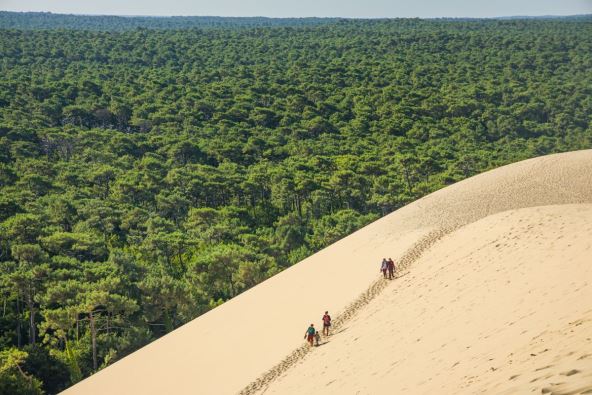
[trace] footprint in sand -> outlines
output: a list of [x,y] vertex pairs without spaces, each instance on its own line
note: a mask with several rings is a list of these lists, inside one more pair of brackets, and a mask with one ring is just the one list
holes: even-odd
[[571,376],[576,374],[579,373],[580,373],[580,371],[576,369],[572,369],[566,372],[561,373],[561,375],[567,376]]

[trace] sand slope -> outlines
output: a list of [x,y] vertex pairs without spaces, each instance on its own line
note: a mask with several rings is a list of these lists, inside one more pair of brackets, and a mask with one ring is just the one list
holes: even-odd
[[[266,372],[302,344],[302,337],[308,323],[319,323],[323,311],[328,309],[335,317],[376,280],[380,258],[391,255],[396,261],[420,240],[434,231],[473,223],[496,213],[533,206],[592,203],[592,150],[587,150],[538,158],[503,167],[466,180],[425,197],[366,227],[182,327],[67,390],[65,394],[220,394],[235,393]],[[422,280],[414,266],[409,275],[388,286],[379,298],[386,297],[405,282],[414,279],[415,283],[404,283],[411,289],[419,289]],[[305,362],[339,344],[342,333],[332,339],[330,343],[307,355]],[[289,369],[287,378],[273,383],[287,390],[294,384],[288,378],[301,379]],[[423,298],[409,300],[409,311],[421,311]],[[377,298],[358,313],[357,318],[381,303]],[[425,252],[423,260],[446,240],[442,240]],[[427,374],[423,359],[417,361],[416,369]],[[418,329],[412,325],[404,328],[411,333]],[[477,247],[469,242],[467,253]],[[344,327],[354,328],[349,321],[344,321]],[[450,235],[462,234],[469,226]],[[479,304],[472,309],[486,311]],[[416,254],[408,254],[409,260],[417,258]],[[472,298],[478,298],[479,287]],[[508,254],[518,254],[510,248]],[[404,314],[396,320],[405,320]],[[435,295],[441,288],[434,288]],[[317,363],[313,369],[321,369]],[[484,230],[477,227],[474,232]]]
[[446,236],[427,251],[414,265],[408,274],[391,283],[380,295],[323,345],[309,353],[303,361],[270,385],[265,394],[381,394],[404,393],[520,393],[548,391],[557,394],[592,392],[592,204],[538,207],[505,212],[480,220]]

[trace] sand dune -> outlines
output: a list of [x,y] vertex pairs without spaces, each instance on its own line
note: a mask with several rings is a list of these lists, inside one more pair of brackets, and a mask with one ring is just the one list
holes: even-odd
[[[493,170],[438,191],[403,208],[349,236],[67,390],[65,394],[227,394],[240,392],[258,378],[273,378],[247,390],[265,389],[267,393],[393,393],[395,389],[431,392],[444,387],[449,392],[485,390],[496,392],[521,390],[540,384],[550,391],[567,391],[590,382],[590,357],[568,353],[574,346],[591,354],[590,340],[580,333],[591,333],[592,296],[586,285],[591,279],[589,265],[592,213],[592,160],[592,150],[536,158]],[[310,352],[302,351],[302,336],[309,322],[318,323],[325,309],[340,321],[340,331],[323,346]],[[375,283],[381,257],[406,258],[408,274],[388,284]],[[556,347],[536,347],[540,338]],[[273,370],[281,361],[288,362],[274,374]],[[287,356],[303,364],[294,365]],[[560,335],[566,330],[571,337]]]
[[298,364],[266,388],[266,394],[345,394],[440,393],[546,393],[592,393],[592,204],[537,207],[505,212],[485,218],[444,237],[420,257],[408,274],[393,282],[373,301],[319,348],[313,350]]

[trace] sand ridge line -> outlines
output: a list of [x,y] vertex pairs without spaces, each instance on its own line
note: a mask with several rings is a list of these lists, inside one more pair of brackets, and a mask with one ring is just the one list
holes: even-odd
[[[305,343],[291,353],[278,364],[265,373],[239,392],[239,395],[254,395],[260,391],[264,392],[273,381],[283,374],[293,366],[304,359],[314,348]],[[344,309],[332,322],[332,330],[336,333],[358,312],[372,300],[378,296],[392,282],[381,278],[372,283],[370,287]],[[428,249],[444,236],[458,228],[458,226],[443,228],[432,231],[423,237],[404,253],[402,257],[398,260],[397,269],[398,274],[395,279],[400,278],[402,270],[406,269],[414,262]]]

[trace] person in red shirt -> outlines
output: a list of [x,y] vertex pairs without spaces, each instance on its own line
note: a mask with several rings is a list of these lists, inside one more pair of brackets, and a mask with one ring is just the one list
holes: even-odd
[[388,270],[388,277],[389,279],[393,279],[394,278],[395,266],[394,262],[390,257],[387,262]]
[[331,318],[327,310],[322,318],[323,324],[323,335],[328,336],[329,334],[329,329],[331,325]]

